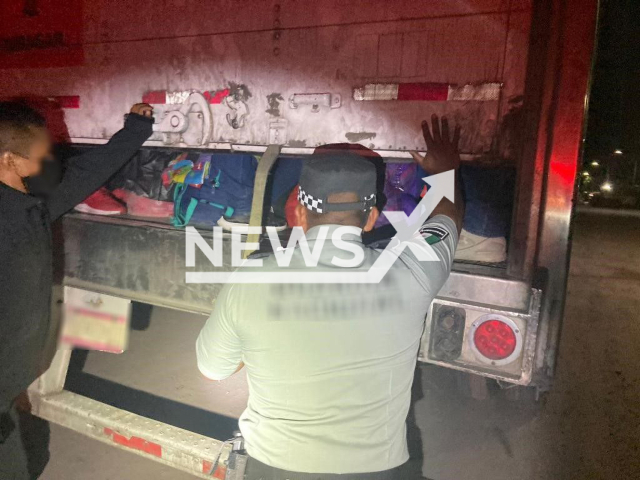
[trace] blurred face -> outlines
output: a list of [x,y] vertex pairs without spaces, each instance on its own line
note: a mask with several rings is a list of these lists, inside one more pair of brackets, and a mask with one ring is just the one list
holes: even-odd
[[43,162],[51,160],[51,141],[48,133],[46,129],[37,127],[33,129],[33,138],[28,146],[27,151],[11,152],[5,154],[6,158],[4,163],[17,175],[22,178],[31,177],[38,175],[42,169]]

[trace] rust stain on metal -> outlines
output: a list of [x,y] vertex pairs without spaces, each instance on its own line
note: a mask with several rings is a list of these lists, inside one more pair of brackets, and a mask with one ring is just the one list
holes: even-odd
[[226,115],[227,121],[232,128],[236,129],[244,127],[245,123],[245,120],[249,113],[249,109],[246,103],[247,101],[252,95],[248,87],[244,84],[237,84],[233,82],[229,82],[229,94],[225,99],[225,103],[232,111]]
[[269,114],[278,117],[280,116],[280,103],[284,101],[283,96],[279,93],[275,92],[267,95],[267,100],[269,108],[265,112]]
[[374,132],[346,132],[345,136],[349,142],[354,143],[369,139],[375,138],[377,134]]
[[241,101],[246,102],[253,95],[246,84],[238,84],[234,82],[229,82],[229,95],[234,97],[235,101]]

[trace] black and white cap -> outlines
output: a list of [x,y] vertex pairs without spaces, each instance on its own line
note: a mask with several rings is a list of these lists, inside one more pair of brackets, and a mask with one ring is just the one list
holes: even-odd
[[[325,213],[335,211],[359,210],[368,211],[376,204],[376,169],[373,163],[357,154],[346,151],[335,151],[326,153],[312,155],[305,163],[300,177],[298,199],[300,203],[310,210],[319,213]],[[361,199],[357,202],[343,203],[329,203],[328,198],[331,194],[353,192]]]

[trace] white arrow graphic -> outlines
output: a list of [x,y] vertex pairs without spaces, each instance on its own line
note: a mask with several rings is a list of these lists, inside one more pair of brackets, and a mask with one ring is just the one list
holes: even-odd
[[439,203],[445,197],[454,203],[455,181],[455,170],[451,170],[422,179],[431,187],[408,218],[404,212],[383,212],[397,232],[368,271],[355,271],[346,269],[331,271],[293,271],[286,269],[279,271],[264,271],[254,268],[250,271],[242,271],[243,266],[232,272],[186,272],[186,283],[379,283],[404,249],[408,246],[420,261],[437,261],[438,259],[430,245],[417,233]]
[[439,174],[428,177],[424,177],[422,180],[431,186],[427,193],[412,212],[408,218],[403,211],[392,211],[383,213],[393,225],[397,232],[396,238],[400,241],[410,241],[415,234],[421,227],[435,208],[443,198],[447,198],[453,202],[455,189],[455,173],[453,169]]

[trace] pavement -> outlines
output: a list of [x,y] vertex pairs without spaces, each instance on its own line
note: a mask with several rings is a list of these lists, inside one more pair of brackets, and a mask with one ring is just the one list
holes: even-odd
[[[424,364],[418,368],[414,385],[413,426],[409,431],[410,449],[422,466],[423,476],[436,480],[577,480],[640,479],[640,297],[640,216],[635,213],[608,215],[606,211],[581,209],[576,217],[564,327],[554,388],[538,403],[529,398],[512,399],[513,394],[492,387],[484,401],[471,398],[459,373]],[[156,308],[141,308],[134,312],[138,330],[132,333],[130,349],[122,355],[95,353],[76,360],[75,373],[71,375],[68,387],[148,416],[163,415],[176,425],[213,436],[228,434],[246,403],[246,379],[242,372],[223,382],[211,382],[198,375],[192,346],[205,317]],[[171,479],[178,480],[195,478],[172,468],[88,438],[52,424],[50,446],[51,460],[41,478],[45,480]]]

